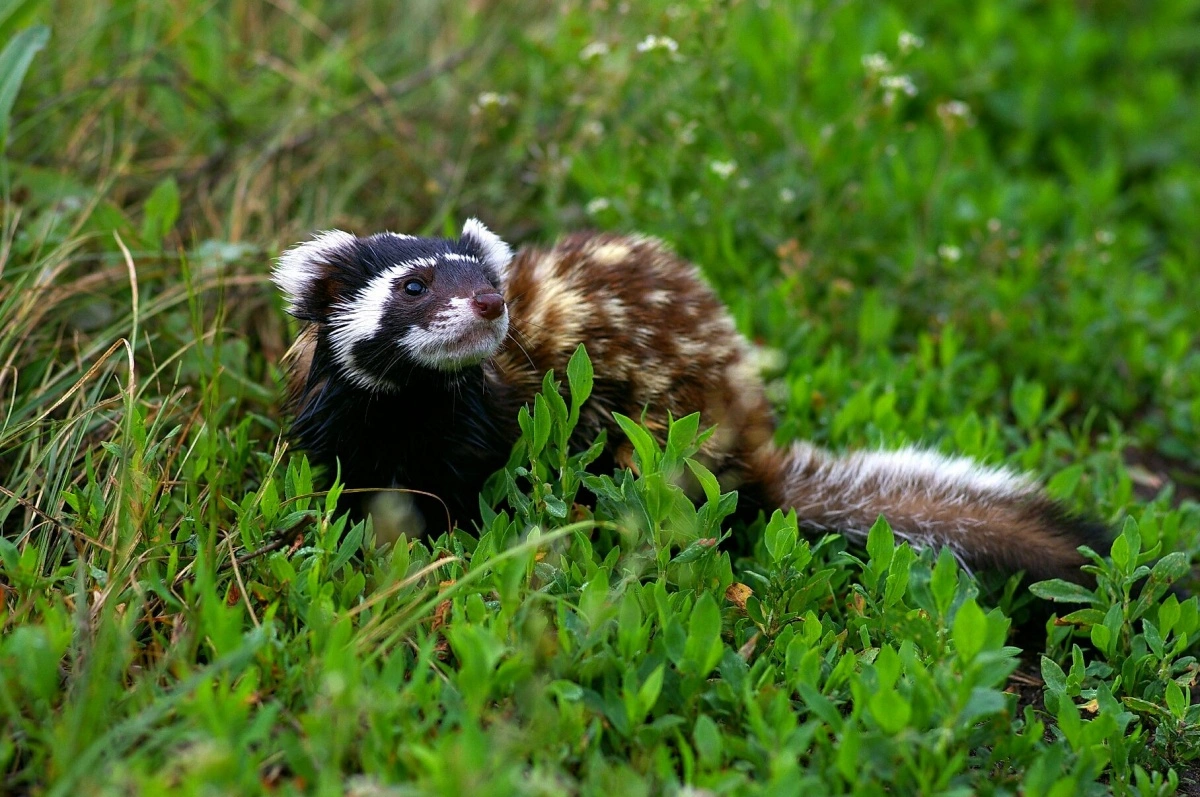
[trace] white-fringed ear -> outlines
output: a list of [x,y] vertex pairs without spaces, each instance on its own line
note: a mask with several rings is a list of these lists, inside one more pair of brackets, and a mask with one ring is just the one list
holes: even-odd
[[513,253],[510,247],[501,239],[476,218],[470,218],[465,223],[462,230],[461,239],[469,245],[474,245],[484,265],[493,269],[503,284],[507,274],[507,268],[513,257]]
[[296,245],[282,254],[272,274],[272,280],[280,289],[288,302],[288,312],[294,315],[301,315],[312,305],[318,283],[327,276],[329,270],[322,267],[328,266],[339,256],[351,252],[357,239],[354,235],[338,230],[319,232],[313,240]]

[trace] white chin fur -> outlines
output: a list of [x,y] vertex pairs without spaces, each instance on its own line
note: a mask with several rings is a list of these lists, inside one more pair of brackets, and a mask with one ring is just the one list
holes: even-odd
[[470,307],[468,299],[455,299],[426,329],[412,328],[399,342],[414,361],[424,366],[444,371],[455,371],[478,364],[494,354],[503,342],[508,330],[508,310],[495,321],[480,319]]

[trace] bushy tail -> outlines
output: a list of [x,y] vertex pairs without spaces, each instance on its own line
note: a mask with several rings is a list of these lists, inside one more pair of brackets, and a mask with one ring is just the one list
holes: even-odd
[[1104,524],[1076,516],[1046,495],[1034,481],[1004,469],[987,468],[971,460],[910,448],[838,455],[801,442],[784,452],[776,451],[766,482],[774,487],[776,505],[796,509],[801,525],[810,529],[838,531],[861,541],[880,515],[887,518],[897,538],[919,547],[948,547],[967,569],[1024,570],[1036,579],[1059,577],[1079,582],[1087,577],[1077,569],[1086,559],[1075,549],[1082,544],[1107,552],[1109,530]]

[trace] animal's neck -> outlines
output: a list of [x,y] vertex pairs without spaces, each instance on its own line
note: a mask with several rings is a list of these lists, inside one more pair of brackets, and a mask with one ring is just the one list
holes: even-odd
[[418,440],[439,440],[464,423],[470,423],[475,416],[487,416],[486,389],[482,370],[478,365],[453,372],[445,372],[422,367],[394,371],[389,380],[392,389],[370,390],[350,384],[345,385],[349,395],[345,396],[347,411],[354,412],[356,421],[371,438],[381,430],[392,429],[409,440],[409,448]]
[[393,376],[394,390],[370,391],[344,381],[325,398],[326,412],[333,410],[342,420],[336,440],[331,440],[344,469],[361,467],[369,471],[358,483],[377,483],[394,479],[417,487],[426,473],[447,466],[457,469],[468,459],[486,458],[489,469],[497,451],[506,456],[512,441],[495,406],[497,386],[488,384],[479,365],[451,373],[416,367]]

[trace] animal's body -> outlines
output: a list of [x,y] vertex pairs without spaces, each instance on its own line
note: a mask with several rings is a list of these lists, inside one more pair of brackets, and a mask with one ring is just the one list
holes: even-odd
[[948,546],[967,567],[1025,570],[1035,577],[1080,578],[1078,545],[1105,548],[1106,528],[1069,513],[1025,476],[918,449],[833,454],[803,442],[780,448],[774,443],[775,421],[746,342],[697,270],[652,238],[606,234],[574,234],[547,249],[527,248],[516,254],[478,221],[470,220],[457,240],[379,234],[365,239],[331,231],[284,253],[274,274],[294,316],[308,322],[290,357],[292,436],[317,464],[340,465],[344,484],[353,487],[403,486],[436,494],[448,503],[457,521],[472,519],[483,480],[504,464],[518,434],[517,409],[532,402],[547,369],[564,375],[567,360],[582,341],[595,367],[594,392],[582,411],[575,442],[582,448],[607,428],[612,463],[629,464],[629,447],[612,418],[612,411],[644,418],[652,432],[664,433],[667,418],[701,412],[702,423],[718,427],[700,453],[725,487],[739,489],[744,504],[796,509],[803,527],[863,537],[881,513],[898,536],[921,546]]

